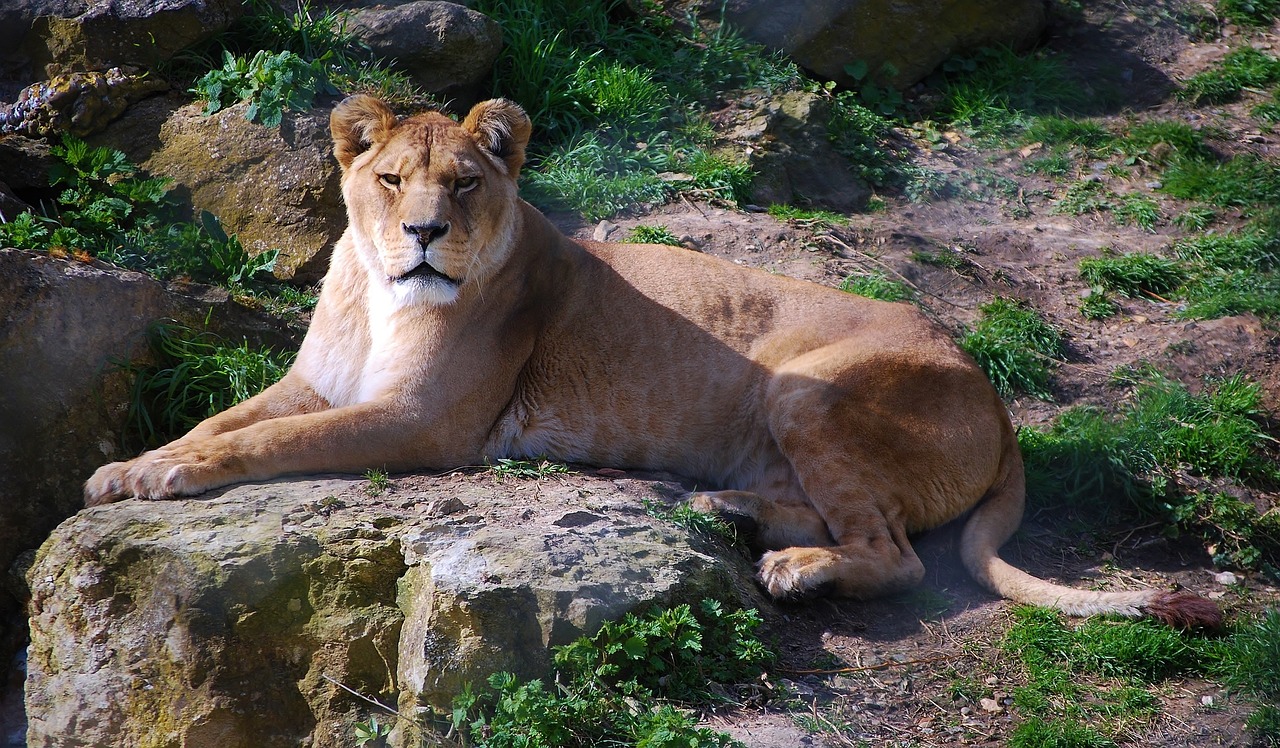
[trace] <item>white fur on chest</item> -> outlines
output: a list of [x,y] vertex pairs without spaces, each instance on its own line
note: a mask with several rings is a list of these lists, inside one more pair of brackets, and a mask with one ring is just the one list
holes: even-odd
[[357,402],[367,402],[376,398],[393,386],[406,360],[415,344],[410,333],[404,329],[408,326],[402,311],[414,302],[411,294],[402,293],[402,289],[384,284],[371,279],[368,289],[368,327],[370,346],[361,371],[356,389]]

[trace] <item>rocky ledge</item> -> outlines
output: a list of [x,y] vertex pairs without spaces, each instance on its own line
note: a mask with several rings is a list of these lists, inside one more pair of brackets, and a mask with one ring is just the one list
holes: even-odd
[[533,677],[549,669],[549,647],[570,641],[627,612],[711,597],[738,602],[755,596],[744,554],[650,516],[645,503],[671,504],[686,489],[665,477],[563,475],[537,480],[499,480],[491,470],[396,478],[387,486],[353,477],[308,478],[238,486],[192,500],[162,502],[131,501],[84,511],[63,523],[42,547],[28,577],[31,588],[31,640],[27,696],[30,748],[46,746],[346,746],[352,739],[351,725],[372,713],[360,694],[420,717],[431,707],[444,707],[463,686],[502,669]]

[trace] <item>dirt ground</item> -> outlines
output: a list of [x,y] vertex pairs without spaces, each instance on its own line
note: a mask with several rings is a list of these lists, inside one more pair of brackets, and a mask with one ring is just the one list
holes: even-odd
[[[954,331],[975,320],[978,306],[997,295],[1026,299],[1068,334],[1070,356],[1054,372],[1054,403],[1023,397],[1009,404],[1017,425],[1045,426],[1064,408],[1085,403],[1114,407],[1119,392],[1107,380],[1116,368],[1147,361],[1195,388],[1207,376],[1243,372],[1262,385],[1267,412],[1280,413],[1280,327],[1250,315],[1203,321],[1178,320],[1175,303],[1120,298],[1122,313],[1107,320],[1091,321],[1080,315],[1077,302],[1087,290],[1076,269],[1078,260],[1110,247],[1118,251],[1158,250],[1183,232],[1165,219],[1151,233],[1101,215],[1067,216],[1050,212],[1067,185],[1021,172],[1022,162],[1038,153],[1035,146],[981,147],[959,134],[947,134],[956,141],[941,151],[921,147],[920,164],[950,175],[975,195],[919,204],[888,196],[885,212],[854,215],[846,226],[814,226],[687,200],[603,225],[586,225],[561,217],[561,227],[582,238],[620,239],[633,225],[665,225],[688,246],[744,264],[833,286],[852,273],[881,272],[912,287],[926,312]],[[706,721],[752,746],[1004,745],[1020,719],[1008,695],[1020,678],[1017,662],[998,643],[1011,622],[1011,606],[977,587],[959,568],[953,531],[946,527],[919,540],[918,549],[929,571],[923,589],[897,598],[875,602],[823,601],[777,608],[768,615],[784,657],[778,673],[789,681],[791,694],[762,708],[748,705],[711,714]],[[1280,134],[1264,130],[1247,114],[1257,95],[1239,104],[1194,108],[1173,98],[1174,83],[1212,66],[1229,50],[1244,43],[1280,55],[1276,32],[1224,28],[1222,38],[1198,42],[1177,21],[1178,3],[1087,2],[1083,17],[1056,23],[1046,46],[1068,66],[1120,89],[1125,105],[1096,118],[1103,125],[1144,118],[1177,119],[1227,134],[1210,142],[1222,153],[1248,151],[1273,160],[1280,156]],[[1076,586],[1122,588],[1177,585],[1220,600],[1228,612],[1250,612],[1277,605],[1280,592],[1267,578],[1235,570],[1237,583],[1227,587],[1205,551],[1191,539],[1167,540],[1155,526],[1064,534],[1057,517],[1031,515],[1004,555],[1034,573]],[[1160,717],[1117,738],[1122,742],[1155,746],[1248,745],[1243,723],[1253,708],[1213,683],[1176,679],[1152,688],[1162,704]],[[1159,200],[1165,217],[1177,215],[1186,204],[1150,189],[1154,176],[1137,169],[1121,177],[1098,166],[1091,169],[1119,194],[1142,188]],[[951,697],[946,687],[959,676],[987,685],[992,698],[979,704]],[[960,253],[966,263],[958,271],[911,260],[917,251]],[[1016,190],[993,190],[969,178],[979,169],[1016,182]],[[1264,494],[1258,498],[1274,507],[1280,497]]]

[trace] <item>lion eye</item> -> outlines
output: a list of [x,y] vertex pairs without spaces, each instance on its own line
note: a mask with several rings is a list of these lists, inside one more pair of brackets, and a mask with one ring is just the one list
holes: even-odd
[[478,177],[460,177],[455,180],[454,185],[455,192],[459,194],[466,192],[474,188],[478,183]]
[[388,186],[394,187],[400,185],[401,179],[399,175],[388,173],[386,174],[380,174],[379,178],[381,182]]

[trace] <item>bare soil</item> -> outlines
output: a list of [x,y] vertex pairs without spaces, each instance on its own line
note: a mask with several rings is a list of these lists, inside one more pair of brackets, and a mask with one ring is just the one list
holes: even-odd
[[[1280,327],[1251,315],[1203,321],[1178,320],[1175,302],[1121,298],[1122,314],[1096,322],[1082,317],[1077,306],[1088,287],[1078,277],[1077,262],[1109,246],[1117,251],[1158,250],[1184,232],[1168,221],[1188,205],[1151,189],[1157,176],[1135,168],[1124,175],[1086,167],[1118,194],[1140,190],[1158,199],[1164,217],[1153,232],[1116,223],[1109,215],[1067,216],[1051,212],[1071,181],[1024,175],[1021,164],[1039,153],[1035,144],[982,147],[958,133],[947,133],[950,145],[937,151],[920,141],[920,162],[967,185],[973,196],[917,204],[890,196],[886,212],[853,215],[845,226],[792,223],[715,204],[679,202],[599,226],[558,217],[563,229],[581,238],[621,239],[634,225],[665,225],[688,246],[735,262],[834,286],[849,274],[880,272],[910,285],[926,312],[957,333],[976,319],[978,306],[998,295],[1026,300],[1067,333],[1070,355],[1054,372],[1054,402],[1019,397],[1009,407],[1019,426],[1044,426],[1065,408],[1086,403],[1114,408],[1123,393],[1107,382],[1119,367],[1148,362],[1196,389],[1206,377],[1243,372],[1262,385],[1267,412],[1280,413]],[[978,588],[959,567],[953,530],[945,527],[917,541],[929,573],[921,590],[893,599],[866,602],[831,600],[778,606],[766,612],[783,657],[777,673],[788,681],[790,695],[709,714],[706,721],[752,746],[1005,745],[1021,717],[1008,695],[1025,678],[1015,657],[999,645],[1011,622],[1011,605]],[[1113,127],[1135,119],[1175,119],[1222,132],[1211,144],[1225,154],[1247,151],[1273,160],[1280,156],[1280,138],[1248,115],[1260,94],[1235,105],[1195,108],[1172,97],[1177,82],[1212,66],[1231,49],[1246,43],[1280,55],[1276,32],[1224,27],[1221,38],[1202,42],[1178,19],[1179,3],[1094,2],[1076,19],[1058,20],[1046,46],[1068,66],[1117,91],[1123,105],[1096,118]],[[1065,532],[1059,517],[1030,515],[1004,555],[1035,574],[1081,587],[1179,586],[1218,599],[1231,615],[1277,606],[1280,590],[1266,577],[1235,570],[1237,584],[1224,586],[1206,550],[1191,539],[1169,540],[1158,525]],[[1163,707],[1157,720],[1132,727],[1119,742],[1157,746],[1248,745],[1243,725],[1253,706],[1215,684],[1193,679],[1174,680],[1151,687]],[[948,686],[963,676],[988,687],[990,699],[976,703],[949,695]],[[911,255],[921,251],[960,254],[966,263],[958,270],[919,263]],[[996,190],[970,178],[981,168],[1014,182],[1017,190]],[[1276,507],[1279,496],[1261,491],[1252,497],[1263,507]],[[1226,215],[1227,226],[1243,217]]]

